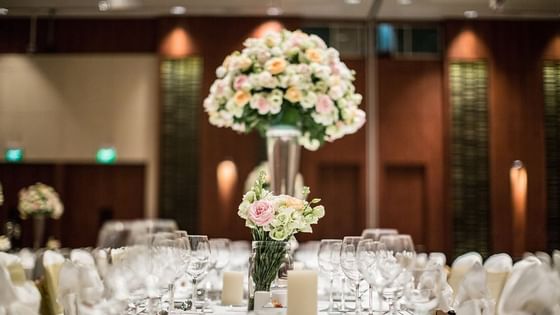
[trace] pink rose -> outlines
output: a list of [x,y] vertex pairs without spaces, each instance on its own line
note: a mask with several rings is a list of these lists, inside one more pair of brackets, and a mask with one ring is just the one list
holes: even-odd
[[241,76],[237,76],[234,81],[234,88],[237,90],[247,89],[249,82],[249,78],[245,75],[239,75]]
[[325,95],[319,95],[317,99],[316,107],[316,111],[321,114],[327,114],[333,111],[334,109],[334,104],[332,100],[329,96]]
[[250,206],[249,211],[249,218],[258,226],[265,226],[269,224],[273,221],[275,212],[272,203],[262,200],[260,200],[255,202]]

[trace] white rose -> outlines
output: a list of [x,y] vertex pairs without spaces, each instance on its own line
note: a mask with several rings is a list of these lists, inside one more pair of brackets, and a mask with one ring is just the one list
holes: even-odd
[[219,108],[219,104],[215,99],[213,96],[208,96],[205,100],[204,99],[203,106],[206,112],[214,112],[218,110]]
[[343,97],[345,92],[342,85],[338,85],[334,86],[331,86],[329,90],[328,94],[333,100],[337,100],[342,98]]
[[216,69],[216,76],[219,78],[223,78],[226,74],[227,73],[227,69],[225,67],[221,66]]
[[304,94],[304,95],[300,101],[301,106],[306,109],[307,109],[315,107],[317,100],[317,96],[314,92],[308,91]]

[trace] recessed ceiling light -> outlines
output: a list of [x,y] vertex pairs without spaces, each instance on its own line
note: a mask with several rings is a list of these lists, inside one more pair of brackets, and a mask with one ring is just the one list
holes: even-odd
[[186,8],[183,6],[174,6],[170,9],[170,13],[174,15],[181,15],[186,13]]
[[412,0],[398,0],[399,4],[402,5],[408,5],[412,4]]
[[7,15],[9,11],[7,8],[0,8],[0,15]]
[[464,15],[466,18],[473,19],[478,17],[478,12],[474,10],[468,10],[464,12]]
[[102,0],[98,2],[98,7],[99,11],[103,11],[101,12],[108,11],[110,9],[110,5],[109,1],[103,0]]
[[272,16],[278,16],[283,14],[283,10],[280,7],[272,6],[267,9],[267,15]]
[[354,5],[362,3],[361,2],[361,0],[346,0],[344,1],[348,4]]

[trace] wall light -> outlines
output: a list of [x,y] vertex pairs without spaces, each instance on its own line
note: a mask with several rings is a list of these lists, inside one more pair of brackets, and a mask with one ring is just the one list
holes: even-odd
[[98,2],[98,7],[99,11],[104,12],[110,10],[111,7],[109,2],[105,0],[102,0]]
[[234,193],[235,186],[238,178],[237,169],[236,165],[233,161],[229,160],[224,160],[218,164],[216,172],[219,198],[222,203],[222,207],[225,209],[231,204]]
[[185,14],[187,10],[186,9],[184,6],[174,6],[170,9],[170,13],[174,15],[181,15]]
[[399,4],[402,5],[408,5],[412,4],[412,0],[398,0]]
[[513,210],[513,239],[514,255],[520,256],[525,252],[526,232],[526,206],[527,194],[528,176],[526,168],[520,160],[515,160],[510,170],[511,199]]
[[8,15],[9,10],[6,8],[0,8],[0,15]]
[[272,16],[278,16],[283,14],[283,12],[282,8],[276,6],[272,6],[268,8],[267,9],[267,15]]
[[361,3],[361,0],[345,0],[345,3],[352,5],[356,5]]
[[464,15],[466,18],[473,19],[478,17],[478,12],[474,10],[468,10],[464,12]]

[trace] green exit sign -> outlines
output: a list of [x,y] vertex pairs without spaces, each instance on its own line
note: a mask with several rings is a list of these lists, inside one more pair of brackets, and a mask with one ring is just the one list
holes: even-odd
[[19,163],[23,161],[24,156],[24,152],[23,148],[6,148],[4,157],[7,162],[12,163]]
[[98,150],[96,154],[96,159],[97,163],[102,164],[112,164],[116,162],[117,158],[117,153],[115,148],[111,147],[103,147]]

